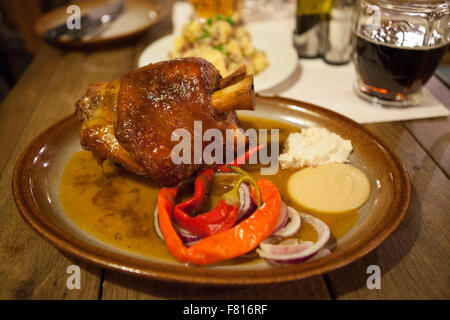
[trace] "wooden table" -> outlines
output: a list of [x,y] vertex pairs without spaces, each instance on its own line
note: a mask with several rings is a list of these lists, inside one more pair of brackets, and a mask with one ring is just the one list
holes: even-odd
[[[170,16],[136,45],[94,52],[66,52],[44,46],[0,109],[0,298],[5,299],[450,299],[450,239],[448,229],[450,222],[450,185],[449,181],[450,163],[450,118],[444,118],[366,125],[370,130],[387,142],[405,163],[410,174],[412,186],[412,197],[409,211],[398,229],[378,248],[354,263],[331,273],[305,280],[265,286],[233,287],[211,287],[168,283],[129,276],[101,268],[64,256],[27,226],[18,213],[11,192],[12,171],[18,157],[28,143],[43,130],[62,118],[74,112],[73,102],[83,94],[90,83],[98,81],[110,81],[136,67],[137,58],[144,47],[153,40],[171,31]],[[382,275],[380,290],[369,290],[366,285],[368,265],[380,265]],[[67,290],[67,267],[73,264],[79,265],[81,269],[81,290]],[[450,91],[434,77],[427,87],[449,107]]]

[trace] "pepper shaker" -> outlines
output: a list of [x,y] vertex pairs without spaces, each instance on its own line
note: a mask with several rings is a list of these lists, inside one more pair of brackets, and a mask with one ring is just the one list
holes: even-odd
[[352,45],[351,41],[352,29],[352,22],[353,8],[356,0],[334,0],[330,15],[330,19],[328,23],[323,59],[328,63],[338,65],[350,62],[352,54]]

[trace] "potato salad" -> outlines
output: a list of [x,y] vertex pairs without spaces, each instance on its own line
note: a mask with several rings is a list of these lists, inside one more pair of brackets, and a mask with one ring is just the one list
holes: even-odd
[[193,57],[200,57],[205,59],[214,64],[221,74],[224,77],[236,70],[243,64],[247,65],[247,73],[256,75],[267,67],[269,63],[266,56],[265,52],[256,49],[252,46],[250,34],[245,27],[235,22],[233,18],[220,15],[215,16],[217,17],[206,19],[199,18],[190,21],[183,26],[181,35],[176,38],[174,50],[170,54],[170,58]]

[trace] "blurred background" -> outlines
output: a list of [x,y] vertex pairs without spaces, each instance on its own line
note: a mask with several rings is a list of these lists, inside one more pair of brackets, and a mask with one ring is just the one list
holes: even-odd
[[[43,42],[34,30],[34,25],[40,16],[51,10],[78,1],[60,0],[20,0],[14,1],[4,0],[0,0],[0,103],[8,94],[8,93],[18,80],[23,72],[36,54],[38,53]],[[260,10],[272,1],[277,2],[298,2],[295,0],[243,0],[245,7],[249,10]],[[450,54],[447,52],[437,72],[438,77],[443,78],[450,78]],[[164,5],[164,0],[159,2]],[[295,16],[295,11],[291,14]],[[271,14],[266,11],[265,14]]]
[[42,43],[40,38],[34,31],[34,24],[41,15],[54,8],[67,4],[69,0],[20,0],[16,1],[0,0],[0,98],[0,102],[6,97],[9,91],[15,84],[34,56],[39,50]]

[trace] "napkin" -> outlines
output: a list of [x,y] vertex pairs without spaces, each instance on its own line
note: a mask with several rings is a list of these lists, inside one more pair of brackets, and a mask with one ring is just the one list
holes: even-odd
[[[449,116],[449,110],[425,88],[421,102],[418,106],[397,108],[374,105],[358,97],[354,91],[354,84],[356,80],[355,70],[352,63],[341,66],[335,66],[327,64],[321,59],[299,59],[298,67],[290,76],[280,83],[259,93],[266,95],[277,95],[318,105],[344,115],[360,123],[387,122]],[[246,20],[246,25],[250,33],[260,32],[279,41],[284,42],[286,46],[292,46],[292,35],[295,28],[295,5],[291,3],[278,4],[277,9],[265,14],[260,14],[255,18]],[[192,8],[190,4],[185,2],[177,2],[174,6],[173,14],[174,32],[179,35],[181,28],[189,19],[192,13]]]

